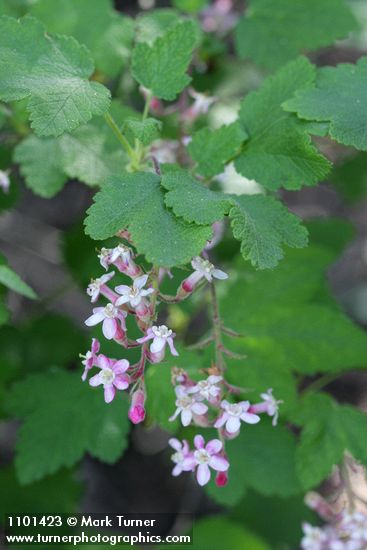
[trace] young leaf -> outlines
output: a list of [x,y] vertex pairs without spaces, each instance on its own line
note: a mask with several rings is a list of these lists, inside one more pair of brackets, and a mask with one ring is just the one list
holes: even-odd
[[7,408],[10,413],[24,419],[18,435],[17,452],[15,463],[19,481],[24,484],[30,483],[58,470],[63,466],[72,466],[87,452],[105,462],[112,463],[118,459],[126,446],[129,427],[127,416],[128,402],[119,396],[107,406],[103,400],[103,396],[98,389],[93,389],[81,381],[79,375],[63,371],[57,371],[52,373],[32,375],[15,385],[7,400]]
[[154,140],[159,138],[162,126],[162,122],[156,119],[152,118],[147,118],[146,120],[142,121],[134,119],[128,119],[125,121],[124,130],[130,131],[133,137],[137,139],[144,145],[148,145]]
[[22,280],[17,273],[16,273],[7,265],[2,264],[0,267],[0,284],[5,286],[11,290],[28,298],[36,300],[37,296],[33,289]]
[[129,56],[134,36],[134,28],[133,21],[129,18],[120,14],[113,9],[113,2],[109,0],[61,0],[40,0],[30,6],[29,13],[41,21],[49,33],[71,35],[90,50],[98,70],[110,77],[114,77],[118,75]]
[[305,185],[314,185],[325,177],[329,171],[331,165],[328,160],[319,153],[312,143],[306,127],[295,117],[284,111],[281,106],[284,101],[292,96],[296,90],[309,87],[315,78],[315,68],[306,58],[302,57],[282,68],[275,76],[269,77],[258,91],[248,94],[242,102],[240,113],[240,120],[249,136],[249,140],[245,145],[241,154],[235,161],[236,170],[249,179],[254,179],[265,187],[272,190],[282,187],[289,189],[298,189]]
[[80,46],[72,37],[59,36],[52,38],[47,35],[41,23],[29,16],[19,20],[4,16],[0,20],[0,54],[2,61],[0,69],[0,99],[6,102],[29,98],[27,108],[30,114],[31,125],[39,135],[58,135],[76,128],[79,124],[87,122],[93,115],[100,115],[107,111],[110,101],[110,94],[107,88],[96,82],[92,82],[88,80],[94,69],[90,55],[84,46]]
[[241,242],[241,253],[246,260],[250,260],[252,265],[261,269],[274,268],[283,256],[282,245],[297,248],[301,248],[307,245],[307,229],[301,225],[299,218],[292,214],[278,201],[270,197],[259,195],[243,195],[236,197],[235,205],[231,209],[229,214],[234,237]]
[[[241,57],[247,57],[271,70],[294,58],[303,51],[313,50],[333,44],[335,40],[346,37],[350,31],[355,30],[357,26],[355,18],[344,0],[293,0],[250,0],[250,4],[244,16],[240,19],[235,34],[237,50]],[[333,13],[332,26],[330,22],[330,13]]]
[[196,26],[190,21],[184,21],[167,30],[165,34],[157,38],[152,45],[144,43],[138,43],[133,50],[132,63],[132,72],[135,79],[143,86],[151,91],[154,96],[168,100],[173,100],[189,83],[191,79],[186,73],[191,60],[192,53],[196,46],[197,41]]
[[189,224],[178,218],[164,206],[164,194],[160,184],[160,178],[152,173],[135,173],[117,177],[109,178],[103,188],[95,197],[95,203],[88,211],[88,216],[86,220],[86,233],[94,239],[104,239],[114,235],[123,228],[128,228],[133,241],[140,253],[144,254],[149,261],[156,265],[168,267],[187,263],[194,256],[200,253],[212,234],[210,226],[200,226],[193,224]]
[[175,215],[183,218],[189,223],[193,222],[197,224],[207,225],[222,219],[229,211],[232,202],[230,196],[216,191],[212,191],[192,177],[186,170],[164,170],[162,177],[162,185],[167,191],[165,198],[166,205],[172,209]]
[[204,128],[195,133],[191,142],[189,143],[188,150],[191,156],[197,162],[197,171],[201,174],[207,177],[211,177],[223,171],[225,163],[229,161],[238,152],[241,145],[246,138],[247,134],[238,123],[233,123],[227,126],[223,126],[215,130]]
[[318,70],[316,85],[295,92],[295,97],[284,102],[284,108],[289,111],[296,112],[301,118],[330,123],[329,134],[331,138],[345,145],[349,145],[361,150],[367,150],[367,124],[364,119],[367,107],[367,101],[365,91],[367,75],[367,56],[359,60],[356,65],[348,64],[341,64],[336,67],[328,67]]

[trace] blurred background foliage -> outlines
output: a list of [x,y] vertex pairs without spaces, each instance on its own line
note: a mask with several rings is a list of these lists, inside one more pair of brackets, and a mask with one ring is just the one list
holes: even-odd
[[[167,431],[179,427],[166,421],[174,406],[170,374],[172,362],[150,367],[147,377],[149,415],[145,427],[130,428],[126,420],[127,401],[121,400],[105,408],[100,396],[82,385],[79,355],[88,349],[90,337],[100,331],[84,331],[84,321],[91,308],[84,291],[91,277],[100,275],[94,242],[84,235],[83,219],[95,186],[104,175],[109,163],[122,163],[116,143],[97,118],[57,142],[30,135],[24,102],[0,106],[0,170],[12,170],[9,194],[0,193],[0,249],[6,260],[0,262],[0,445],[2,512],[117,512],[162,511],[192,512],[197,519],[193,549],[220,548],[257,550],[298,548],[302,520],[317,521],[303,504],[304,491],[323,480],[314,478],[308,459],[316,447],[297,448],[297,433],[263,422],[256,431],[247,431],[228,447],[232,464],[229,486],[219,490],[212,485],[204,493],[189,477],[171,478]],[[367,407],[366,349],[367,303],[367,155],[317,136],[318,147],[336,164],[327,181],[315,187],[280,193],[291,209],[308,221],[310,247],[288,253],[276,271],[256,272],[242,261],[237,243],[227,233],[213,253],[214,261],[230,270],[230,283],[220,287],[220,306],[226,324],[243,336],[230,342],[233,350],[246,356],[239,369],[238,361],[228,360],[228,380],[251,389],[250,400],[269,387],[285,402],[280,412],[285,425],[303,413],[299,392],[321,376],[336,372],[335,380],[326,377],[324,389],[339,403]],[[279,18],[279,27],[269,31],[270,21],[255,9],[261,1],[234,2],[231,11],[220,16],[211,10],[213,3],[201,0],[148,1],[72,0],[0,0],[0,13],[18,17],[28,13],[42,20],[48,32],[72,35],[92,52],[96,68],[94,79],[107,84],[115,98],[116,117],[122,122],[142,107],[142,100],[128,70],[133,40],[151,42],[179,18],[191,17],[196,21],[200,45],[192,68],[193,88],[220,97],[207,118],[196,123],[197,129],[206,122],[214,126],[232,121],[242,96],[258,87],[266,75],[302,51],[318,65],[354,62],[367,51],[367,4],[362,0],[322,0],[305,2],[300,18]],[[182,343],[176,365],[197,373],[211,361],[210,351],[187,351],[182,344],[191,344],[208,332],[207,296],[203,293],[182,304],[162,311],[162,317],[178,333]],[[264,12],[275,21],[275,13],[292,13],[292,0],[277,2],[263,1]],[[164,138],[175,137],[175,115],[165,118]],[[319,449],[328,473],[340,450],[333,447],[331,456]],[[175,290],[183,272],[173,270],[174,279],[167,282],[166,292]],[[9,272],[1,267],[13,270],[22,278],[9,289]],[[106,343],[105,354],[118,357],[120,347]],[[89,150],[90,158],[82,164],[78,151]],[[234,178],[227,183],[229,192],[238,184]],[[357,458],[367,461],[367,450],[362,450]],[[97,422],[97,437],[91,433]],[[166,525],[167,532],[176,525]]]

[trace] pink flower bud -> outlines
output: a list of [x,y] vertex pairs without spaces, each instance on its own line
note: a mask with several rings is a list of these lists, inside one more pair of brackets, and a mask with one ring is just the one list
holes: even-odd
[[145,400],[145,395],[144,391],[140,389],[133,393],[131,401],[131,404],[128,415],[132,423],[138,424],[144,421],[145,417],[145,410],[144,406]]
[[218,487],[222,487],[226,485],[228,482],[228,477],[227,472],[218,472],[215,479],[215,482]]

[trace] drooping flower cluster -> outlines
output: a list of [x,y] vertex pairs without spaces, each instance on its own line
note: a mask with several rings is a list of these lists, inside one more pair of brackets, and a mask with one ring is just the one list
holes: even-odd
[[304,535],[301,542],[301,548],[304,550],[365,550],[367,547],[367,515],[359,511],[349,512],[348,510],[344,510],[339,513],[335,514],[329,504],[321,496],[316,493],[312,493],[306,497],[306,503],[320,515],[328,523],[322,527],[316,527],[304,522],[302,526]]
[[[128,415],[131,422],[137,424],[144,421],[146,414],[145,408],[146,394],[144,379],[147,361],[153,364],[162,362],[168,348],[172,356],[179,356],[174,343],[175,333],[165,325],[157,325],[156,305],[159,301],[178,302],[185,299],[196,289],[207,283],[213,285],[214,279],[223,280],[229,278],[225,272],[217,268],[208,260],[206,250],[201,257],[194,258],[191,263],[193,271],[180,285],[175,296],[167,296],[160,293],[159,286],[163,277],[171,274],[165,270],[152,270],[146,274],[136,262],[132,249],[123,243],[111,249],[102,248],[98,256],[102,267],[107,271],[113,266],[114,270],[92,280],[86,291],[93,305],[100,299],[105,300],[105,304],[93,307],[92,314],[84,323],[91,327],[101,324],[103,336],[108,340],[113,340],[126,349],[141,347],[140,358],[136,364],[130,364],[126,358],[113,359],[101,353],[101,343],[93,337],[90,349],[83,358],[83,381],[87,380],[92,369],[99,370],[88,379],[91,387],[103,386],[105,403],[112,402],[119,390],[129,392],[131,403]],[[173,369],[176,399],[176,410],[170,418],[171,422],[179,417],[183,426],[192,424],[202,427],[210,427],[218,429],[218,438],[206,443],[200,434],[195,437],[193,451],[186,441],[180,442],[176,439],[171,439],[170,444],[176,451],[172,457],[174,464],[173,475],[177,476],[185,471],[195,472],[198,484],[203,485],[209,482],[212,469],[216,472],[216,482],[219,487],[226,484],[229,464],[225,451],[225,440],[238,436],[243,424],[257,424],[260,420],[260,412],[273,417],[273,425],[277,423],[279,401],[274,398],[271,390],[261,395],[262,399],[259,403],[251,405],[249,401],[236,399],[240,391],[225,381],[222,368],[213,365],[203,380],[192,380],[184,370]],[[143,335],[133,340],[129,338],[126,322],[127,316],[132,316]],[[119,235],[129,243],[130,235],[123,230]],[[131,280],[127,282],[116,280],[119,273]],[[208,243],[208,251],[213,243]]]

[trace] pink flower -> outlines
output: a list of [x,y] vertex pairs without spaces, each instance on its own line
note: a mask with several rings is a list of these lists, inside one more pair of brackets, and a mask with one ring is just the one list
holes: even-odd
[[144,289],[145,283],[146,285],[148,279],[148,275],[146,274],[135,279],[132,286],[130,287],[126,285],[120,285],[115,288],[117,293],[121,294],[121,296],[116,302],[117,306],[124,304],[130,304],[131,307],[135,309],[142,303],[144,297],[149,295],[155,292],[153,288]]
[[221,392],[221,389],[216,385],[224,379],[221,376],[211,375],[205,380],[201,380],[195,385],[191,387],[187,388],[187,393],[194,394],[198,394],[202,397],[209,401],[217,398]]
[[183,112],[181,116],[183,120],[193,121],[197,118],[202,115],[207,114],[210,107],[217,99],[216,97],[211,97],[204,94],[198,92],[192,88],[188,89],[189,94],[194,100],[191,106]]
[[131,404],[128,415],[132,423],[137,424],[143,422],[145,418],[145,410],[144,406],[145,400],[145,392],[141,389],[134,392],[132,396]]
[[220,428],[225,424],[225,429],[230,435],[238,432],[241,425],[241,421],[251,424],[255,424],[259,422],[260,418],[258,415],[248,412],[250,405],[249,401],[241,401],[241,402],[232,404],[225,400],[221,401],[221,407],[224,411],[216,421],[213,427]]
[[176,476],[180,475],[183,471],[190,471],[194,470],[196,463],[192,452],[190,452],[188,444],[186,440],[183,440],[181,443],[177,438],[172,438],[169,440],[169,444],[176,452],[171,456],[171,460],[175,463],[175,465],[172,471],[172,475]]
[[169,421],[174,421],[178,415],[181,415],[181,421],[183,426],[187,426],[191,423],[194,414],[201,416],[208,411],[208,407],[187,394],[185,388],[182,386],[177,386],[175,389],[177,400],[174,402],[177,408],[175,412],[169,419]]
[[99,352],[100,348],[100,344],[98,340],[94,338],[93,337],[91,346],[91,350],[87,351],[86,356],[80,356],[84,358],[83,362],[81,363],[85,366],[84,371],[82,376],[82,380],[85,381],[87,377],[88,372],[92,367],[97,365],[98,363],[97,353]]
[[321,528],[315,527],[307,523],[303,523],[302,527],[304,534],[301,543],[301,548],[304,550],[326,550],[327,547],[326,544],[328,541],[327,535]]
[[109,293],[115,294],[106,287],[106,283],[113,278],[116,272],[111,272],[106,274],[101,277],[96,279],[92,279],[90,283],[87,288],[87,293],[91,298],[91,302],[93,303],[97,301],[99,297],[100,293],[102,293],[110,298],[111,294]]
[[228,484],[228,476],[226,472],[218,472],[215,479],[215,482],[218,487],[222,487]]
[[210,262],[200,257],[197,257],[192,260],[191,264],[194,270],[192,274],[182,282],[181,287],[185,293],[191,293],[201,279],[205,278],[208,282],[212,282],[213,278],[224,280],[228,278],[228,274],[217,268]]
[[120,244],[112,249],[102,248],[99,257],[101,265],[107,270],[109,265],[113,264],[122,272],[133,278],[138,276],[141,272],[141,268],[135,264],[132,258],[132,252],[130,248],[122,244]]
[[151,354],[150,358],[151,362],[158,363],[164,358],[165,347],[167,343],[173,356],[177,356],[179,355],[177,351],[174,346],[173,339],[175,336],[171,329],[164,325],[158,326],[153,326],[147,329],[146,337],[145,336],[136,340],[139,343],[143,343],[148,341],[153,340],[152,344],[150,346],[150,350]]
[[94,376],[89,380],[89,384],[93,387],[103,385],[104,389],[104,399],[106,403],[110,403],[114,398],[116,393],[116,389],[121,390],[128,388],[130,381],[129,376],[125,373],[128,369],[130,365],[126,359],[115,361],[117,360],[110,359],[103,355],[99,355],[98,366],[101,369],[99,373]]
[[122,311],[115,307],[112,303],[108,303],[105,307],[98,307],[93,309],[93,315],[88,318],[84,323],[88,326],[94,326],[101,322],[102,322],[102,330],[106,339],[122,339],[124,336],[126,328],[124,316],[126,318],[127,313]]
[[219,472],[224,472],[228,470],[229,466],[228,460],[223,456],[219,454],[222,450],[223,445],[221,441],[217,439],[210,440],[206,445],[204,439],[200,434],[194,437],[194,444],[196,448],[194,452],[194,457],[197,468],[196,476],[198,483],[202,486],[208,483],[210,479],[210,468]]
[[277,425],[279,414],[279,405],[284,402],[281,400],[276,400],[272,393],[273,389],[268,389],[267,392],[260,395],[263,400],[263,402],[256,404],[252,405],[249,412],[254,413],[259,413],[266,412],[269,416],[273,417],[272,423],[273,427]]

